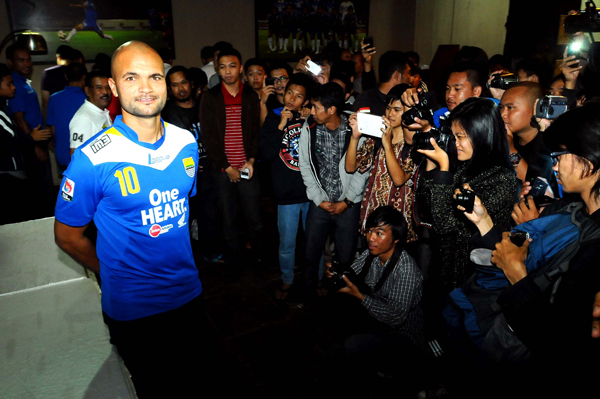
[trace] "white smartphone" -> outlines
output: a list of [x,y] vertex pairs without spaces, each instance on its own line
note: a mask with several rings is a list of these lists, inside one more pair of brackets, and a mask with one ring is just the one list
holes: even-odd
[[308,67],[308,71],[315,75],[318,75],[321,71],[322,68],[317,64],[314,62],[310,60],[308,60],[307,63]]
[[363,134],[375,137],[382,137],[382,131],[381,129],[385,127],[382,117],[380,116],[362,112],[358,112],[357,115],[358,130]]
[[241,179],[244,179],[248,180],[249,178],[249,170],[250,169],[246,168],[245,169],[241,171],[240,175]]

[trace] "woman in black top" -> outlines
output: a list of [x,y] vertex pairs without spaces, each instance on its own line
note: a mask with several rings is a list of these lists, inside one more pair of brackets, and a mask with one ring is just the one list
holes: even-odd
[[491,100],[480,98],[469,98],[454,109],[449,118],[456,145],[456,161],[451,162],[449,154],[437,145],[435,139],[431,139],[434,150],[417,150],[428,157],[426,181],[424,187],[423,198],[428,204],[431,212],[433,229],[439,236],[441,259],[438,272],[431,270],[429,275],[433,281],[438,283],[443,292],[449,292],[461,286],[474,270],[469,261],[469,255],[471,251],[471,237],[478,230],[457,207],[453,200],[457,191],[467,185],[481,200],[497,225],[506,231],[510,229],[512,207],[516,196],[517,182],[514,170],[510,162],[505,128],[497,106]]

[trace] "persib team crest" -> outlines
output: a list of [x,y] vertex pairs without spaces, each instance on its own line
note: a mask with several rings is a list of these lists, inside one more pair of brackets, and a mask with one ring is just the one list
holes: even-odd
[[196,167],[194,161],[192,157],[188,157],[183,159],[183,162],[185,170],[188,176],[193,177],[194,177],[196,171]]

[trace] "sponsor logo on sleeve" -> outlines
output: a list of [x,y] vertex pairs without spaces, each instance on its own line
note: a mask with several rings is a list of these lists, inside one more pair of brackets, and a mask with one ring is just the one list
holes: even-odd
[[107,145],[111,143],[111,141],[110,137],[106,134],[102,134],[100,137],[93,141],[90,145],[90,147],[94,153],[96,153],[107,146]]
[[183,162],[185,170],[188,176],[193,177],[194,177],[196,169],[196,167],[194,161],[192,157],[188,157],[183,159]]
[[74,192],[75,182],[68,178],[65,178],[65,182],[63,185],[61,192],[61,197],[66,201],[70,202],[73,200],[73,196]]

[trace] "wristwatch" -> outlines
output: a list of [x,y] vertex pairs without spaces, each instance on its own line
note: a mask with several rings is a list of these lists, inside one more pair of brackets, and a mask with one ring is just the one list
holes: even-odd
[[516,167],[520,162],[522,158],[522,157],[518,152],[514,152],[509,155],[510,162],[512,163],[513,167]]
[[348,200],[349,199],[344,199],[344,201],[348,208],[352,208],[355,204],[355,203]]

